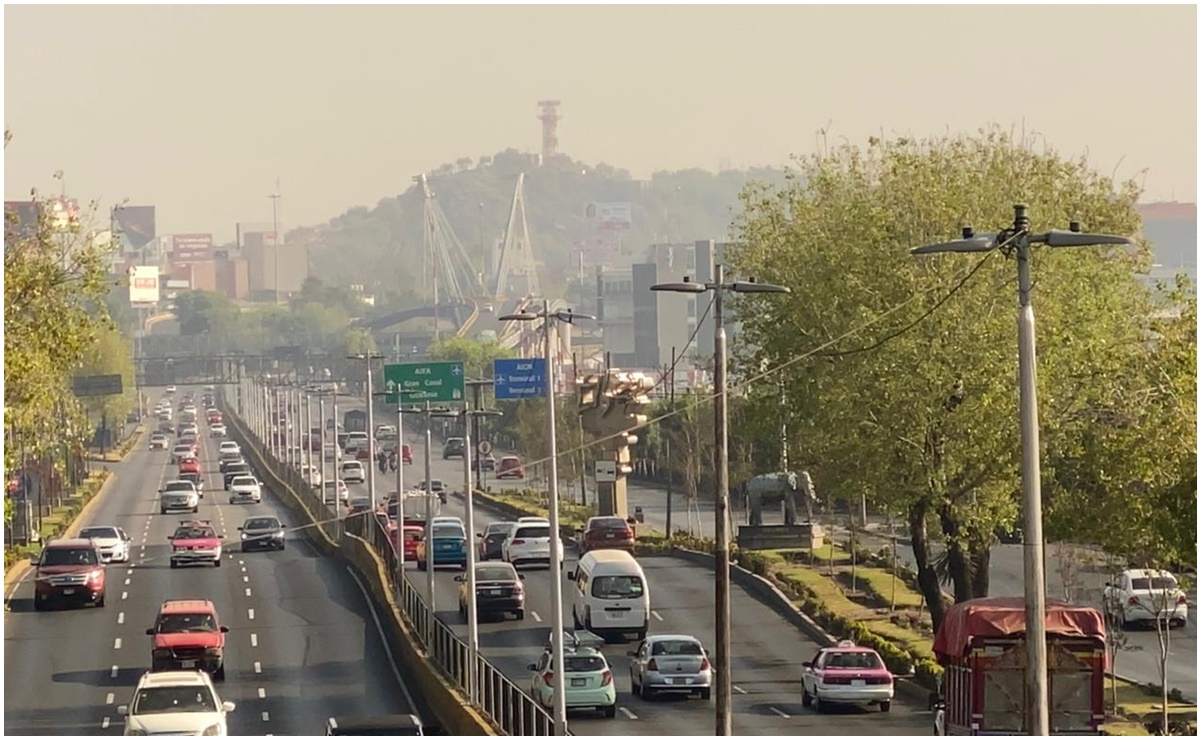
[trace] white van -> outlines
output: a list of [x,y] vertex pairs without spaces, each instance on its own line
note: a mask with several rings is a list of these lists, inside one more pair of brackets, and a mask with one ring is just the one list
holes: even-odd
[[630,553],[618,550],[596,550],[587,553],[578,560],[575,570],[568,573],[569,580],[574,581],[571,596],[573,621],[576,629],[583,628],[595,633],[635,633],[639,641],[645,639],[649,624],[651,608],[649,589],[643,569]]

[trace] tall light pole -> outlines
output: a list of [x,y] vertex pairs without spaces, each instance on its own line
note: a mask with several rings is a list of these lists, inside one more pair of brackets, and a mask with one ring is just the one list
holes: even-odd
[[[409,412],[425,415],[425,440],[424,459],[425,481],[424,485],[425,509],[425,537],[427,586],[429,598],[429,606],[431,614],[436,613],[435,569],[435,553],[433,545],[434,493],[431,489],[432,485],[432,453],[431,416],[439,416],[447,413],[447,409],[441,407],[435,408],[431,406],[430,402],[426,401],[423,409],[412,410]],[[426,637],[427,642],[432,638],[433,620],[428,620]],[[402,460],[398,465],[404,465]]]
[[732,698],[730,600],[728,426],[727,389],[727,353],[723,309],[723,297],[726,292],[749,293],[791,293],[787,287],[753,281],[724,282],[724,266],[717,263],[714,267],[714,282],[700,283],[689,281],[653,285],[650,290],[687,293],[714,291],[714,315],[715,327],[714,346],[715,432],[714,465],[716,476],[715,509],[716,570],[715,589],[715,615],[716,645],[714,666],[717,685],[715,736],[732,736]]
[[[367,424],[369,455],[369,463],[367,467],[368,481],[368,489],[372,512],[376,510],[375,475],[375,459],[374,406],[374,399],[372,389],[372,360],[383,359],[384,355],[377,353],[361,353],[347,356],[348,360],[365,360],[366,382],[365,394],[367,410]],[[403,534],[403,529],[398,534]]]
[[273,303],[278,304],[279,300],[279,284],[278,280],[279,274],[278,265],[279,267],[278,253],[279,241],[278,208],[278,202],[282,195],[278,191],[278,179],[277,181],[277,187],[275,192],[268,197],[272,200],[273,222],[273,236],[272,240],[273,246],[272,250],[274,275],[273,286]]
[[556,735],[566,735],[566,718],[563,640],[564,631],[562,585],[563,575],[561,569],[562,546],[559,521],[559,502],[557,468],[557,444],[556,439],[554,349],[552,338],[552,321],[571,324],[578,318],[595,320],[594,315],[576,314],[567,309],[551,313],[549,300],[544,300],[542,312],[538,313],[521,312],[500,317],[502,321],[526,321],[543,320],[542,332],[544,341],[546,379],[548,456],[549,467],[548,504],[551,535],[550,559],[553,576],[551,580],[551,595],[553,608],[552,643],[553,675],[554,731]]
[[[404,534],[405,508],[404,461],[404,412],[403,395],[416,392],[414,391],[396,388],[397,402],[397,454],[396,477],[397,505],[397,571],[396,575],[398,592],[399,596],[405,569]],[[377,396],[387,396],[392,394],[384,392],[373,394]],[[398,603],[403,604],[403,600],[398,599]]]
[[1017,318],[1019,378],[1020,431],[1022,456],[1023,544],[1024,586],[1027,658],[1026,662],[1027,734],[1040,736],[1050,734],[1045,614],[1046,596],[1042,523],[1038,412],[1036,388],[1036,350],[1034,314],[1031,299],[1030,260],[1033,244],[1045,244],[1051,248],[1131,245],[1134,241],[1122,236],[1082,233],[1079,222],[1071,221],[1068,231],[1031,232],[1027,206],[1018,203],[1014,208],[1014,223],[998,233],[976,235],[971,227],[964,227],[961,240],[913,248],[910,254],[921,255],[949,252],[962,253],[984,253],[998,250],[1016,259],[1018,278],[1018,309]]

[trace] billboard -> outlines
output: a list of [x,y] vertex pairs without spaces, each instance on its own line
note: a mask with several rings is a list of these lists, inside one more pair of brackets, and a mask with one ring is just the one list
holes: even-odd
[[173,244],[171,260],[172,264],[182,264],[200,262],[207,262],[213,260],[213,242],[211,234],[181,234],[173,236]]
[[155,206],[120,206],[115,208],[113,213],[116,231],[122,236],[125,243],[133,250],[143,250],[156,237]]
[[587,205],[585,211],[585,218],[597,231],[629,231],[632,227],[632,208],[629,202],[605,203],[595,202]]
[[143,304],[156,303],[160,300],[159,281],[159,266],[137,265],[129,267],[130,286],[129,299],[131,304]]

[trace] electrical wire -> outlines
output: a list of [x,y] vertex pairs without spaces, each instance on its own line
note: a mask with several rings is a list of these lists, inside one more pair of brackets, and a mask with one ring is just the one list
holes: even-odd
[[692,332],[681,351],[674,359],[673,363],[668,370],[650,390],[649,392],[653,392],[666,382],[670,378],[674,378],[674,373],[677,367],[684,358],[689,348],[696,338],[701,328],[715,303],[716,295],[711,295],[710,300],[704,312],[696,324]]

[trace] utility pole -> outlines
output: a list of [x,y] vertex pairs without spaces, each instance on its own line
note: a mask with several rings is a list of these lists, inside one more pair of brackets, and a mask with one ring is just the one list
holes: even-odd
[[686,279],[680,283],[655,284],[650,290],[689,293],[714,292],[714,344],[715,442],[713,463],[716,474],[715,509],[715,622],[717,643],[715,652],[714,671],[717,685],[715,736],[732,736],[732,694],[730,606],[729,509],[728,452],[727,366],[726,334],[724,326],[724,293],[728,291],[744,293],[790,293],[790,288],[753,281],[725,283],[724,266],[717,263],[714,267],[714,282],[701,284]]
[[1068,231],[1052,231],[1040,234],[1032,233],[1026,205],[1016,204],[1013,225],[998,233],[976,235],[971,227],[964,227],[961,240],[910,249],[911,254],[922,255],[946,252],[983,253],[999,250],[1017,260],[1018,300],[1017,324],[1019,363],[1020,430],[1022,459],[1022,486],[1024,517],[1023,557],[1026,634],[1026,733],[1043,737],[1050,733],[1045,612],[1046,608],[1038,408],[1037,403],[1035,325],[1030,293],[1032,288],[1030,261],[1033,244],[1044,244],[1053,248],[1133,244],[1133,240],[1122,236],[1082,233],[1079,222],[1071,221]]
[[[668,477],[666,497],[666,534],[669,540],[672,534],[673,490],[674,477],[672,464],[671,445],[671,434],[665,434],[665,449]],[[677,348],[673,345],[671,354],[672,360],[668,375],[669,389],[669,407],[674,413],[675,409],[675,383],[674,376],[677,359]]]

